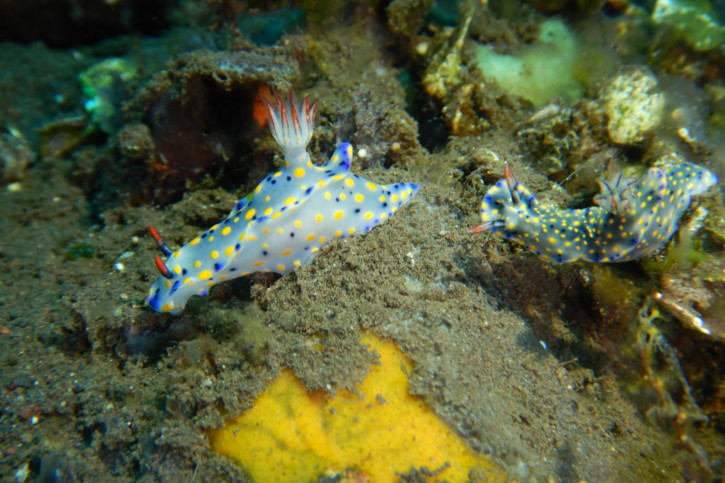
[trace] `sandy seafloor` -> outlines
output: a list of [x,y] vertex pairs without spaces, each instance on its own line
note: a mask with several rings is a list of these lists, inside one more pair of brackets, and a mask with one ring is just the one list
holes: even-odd
[[[274,148],[264,130],[257,130],[254,139],[266,139],[268,165],[237,188],[221,187],[212,179],[196,182],[173,200],[127,198],[128,178],[142,184],[146,167],[118,177],[118,187],[98,172],[123,172],[116,138],[92,137],[68,153],[53,157],[38,155],[15,187],[0,189],[0,373],[2,400],[0,415],[0,476],[8,481],[114,481],[245,481],[244,472],[228,459],[211,451],[203,430],[223,425],[223,416],[243,412],[282,368],[290,368],[308,389],[353,389],[375,358],[358,342],[363,329],[395,342],[414,363],[410,387],[475,450],[488,454],[516,480],[589,481],[674,481],[686,478],[696,456],[677,442],[678,433],[671,423],[645,416],[646,406],[623,388],[636,377],[611,354],[618,349],[602,343],[597,353],[586,352],[595,345],[582,340],[605,330],[588,290],[593,265],[548,263],[489,234],[472,236],[467,230],[479,223],[477,201],[458,183],[436,181],[454,155],[451,150],[428,153],[418,144],[393,157],[390,170],[355,159],[352,170],[377,182],[416,181],[423,185],[419,193],[387,222],[365,235],[331,243],[308,265],[283,278],[256,276],[219,285],[208,298],[195,297],[181,318],[154,313],[143,304],[149,285],[157,276],[152,260],[158,251],[146,228],[153,225],[176,247],[218,221],[272,165]],[[367,17],[363,26],[345,27],[315,38],[315,65],[281,80],[321,99],[321,141],[312,144],[316,160],[326,159],[335,143],[336,113],[362,82],[376,100],[395,92],[393,115],[384,136],[387,141],[415,138],[416,124],[408,119],[396,133],[402,94],[392,74],[389,41],[376,40],[380,26]],[[74,75],[92,63],[64,50],[6,43],[0,46],[0,100],[7,121],[29,132],[60,116],[52,94],[62,91],[82,105]],[[718,427],[704,425],[689,432],[716,465],[723,446]],[[83,240],[93,245],[93,257],[70,259],[66,247]],[[646,278],[637,266],[612,269],[628,284]],[[463,157],[488,142],[484,134],[464,141]],[[537,191],[547,186],[543,176],[521,172],[521,177]],[[504,164],[486,166],[489,183]],[[708,346],[718,361],[722,347]],[[523,121],[534,110],[518,114]]]

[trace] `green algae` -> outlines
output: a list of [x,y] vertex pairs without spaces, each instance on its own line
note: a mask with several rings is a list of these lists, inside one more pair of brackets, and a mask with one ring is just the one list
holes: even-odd
[[496,82],[498,86],[520,97],[527,99],[536,106],[541,106],[558,97],[563,98],[568,101],[575,101],[583,96],[583,87],[573,74],[579,54],[577,40],[566,24],[558,20],[548,20],[541,23],[537,42],[527,47],[518,55],[497,54],[490,46],[481,44],[476,46],[476,61],[485,78]]
[[87,99],[84,106],[91,119],[100,129],[109,134],[115,132],[121,122],[120,111],[120,102],[127,95],[129,88],[128,84],[137,77],[136,67],[128,61],[122,58],[113,57],[104,60],[96,64],[79,74],[78,78],[82,85],[83,92]]
[[725,28],[718,20],[710,0],[658,0],[652,14],[652,19],[655,23],[670,27],[672,30],[695,49],[701,51],[707,51],[718,47],[725,42]]

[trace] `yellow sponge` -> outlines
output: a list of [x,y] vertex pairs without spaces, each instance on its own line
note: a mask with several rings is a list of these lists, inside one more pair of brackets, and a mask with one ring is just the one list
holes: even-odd
[[375,365],[357,389],[359,395],[342,390],[332,397],[322,393],[308,393],[291,372],[285,371],[259,396],[253,408],[241,416],[228,420],[224,427],[209,433],[213,449],[237,461],[256,482],[291,482],[314,481],[321,477],[342,473],[381,483],[397,481],[399,474],[425,467],[437,479],[453,482],[468,481],[470,470],[477,468],[477,476],[489,481],[505,481],[505,473],[484,456],[474,452],[418,397],[409,394],[407,374],[412,370],[412,364],[392,342],[384,342],[373,335],[365,335],[362,341],[380,354],[380,365]]

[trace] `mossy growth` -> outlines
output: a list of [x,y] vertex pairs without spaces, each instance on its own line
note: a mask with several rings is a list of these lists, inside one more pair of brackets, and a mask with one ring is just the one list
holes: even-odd
[[[621,324],[625,321],[630,320],[637,314],[643,298],[650,288],[647,283],[637,282],[628,277],[624,277],[620,268],[608,265],[594,264],[591,268],[591,289],[597,310],[607,325],[614,324]],[[627,330],[626,324],[621,327],[623,331]]]
[[262,363],[266,354],[269,341],[273,335],[265,323],[264,313],[255,303],[248,303],[240,306],[228,307],[211,307],[202,318],[200,325],[201,331],[210,336],[219,342],[230,342],[247,361],[254,365]]
[[676,268],[679,270],[686,270],[691,269],[709,260],[711,256],[703,250],[703,246],[698,229],[707,215],[707,210],[699,208],[693,212],[693,217],[680,227],[677,234],[677,241],[670,244],[665,258],[651,258],[642,261],[643,267],[649,271],[656,273],[666,273]]

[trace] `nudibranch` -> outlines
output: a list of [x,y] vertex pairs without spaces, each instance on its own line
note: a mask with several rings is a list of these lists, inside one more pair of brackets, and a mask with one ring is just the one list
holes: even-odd
[[418,191],[419,185],[410,183],[379,184],[351,173],[352,148],[349,143],[340,144],[326,165],[315,165],[305,149],[311,139],[317,101],[310,104],[306,97],[299,103],[291,92],[287,100],[278,95],[272,100],[262,100],[273,137],[283,149],[285,166],[264,178],[252,192],[236,204],[227,217],[198,236],[176,251],[168,249],[156,230],[151,229],[152,236],[167,257],[165,262],[157,256],[155,263],[161,274],[149,290],[148,304],[153,310],[179,315],[192,295],[207,295],[210,288],[220,282],[257,272],[274,272],[286,275],[296,267],[310,262],[322,247],[332,240],[365,233],[391,216]]
[[599,181],[600,193],[593,199],[597,206],[581,209],[562,210],[540,203],[526,187],[514,179],[511,169],[506,165],[503,177],[486,193],[479,210],[484,223],[472,229],[471,233],[490,231],[523,245],[528,249],[546,258],[562,262],[581,260],[596,262],[623,262],[639,259],[661,248],[677,229],[679,218],[690,205],[692,197],[703,193],[718,182],[716,176],[708,170],[683,160],[675,152],[660,160],[639,179],[625,177],[620,173],[612,179]]

